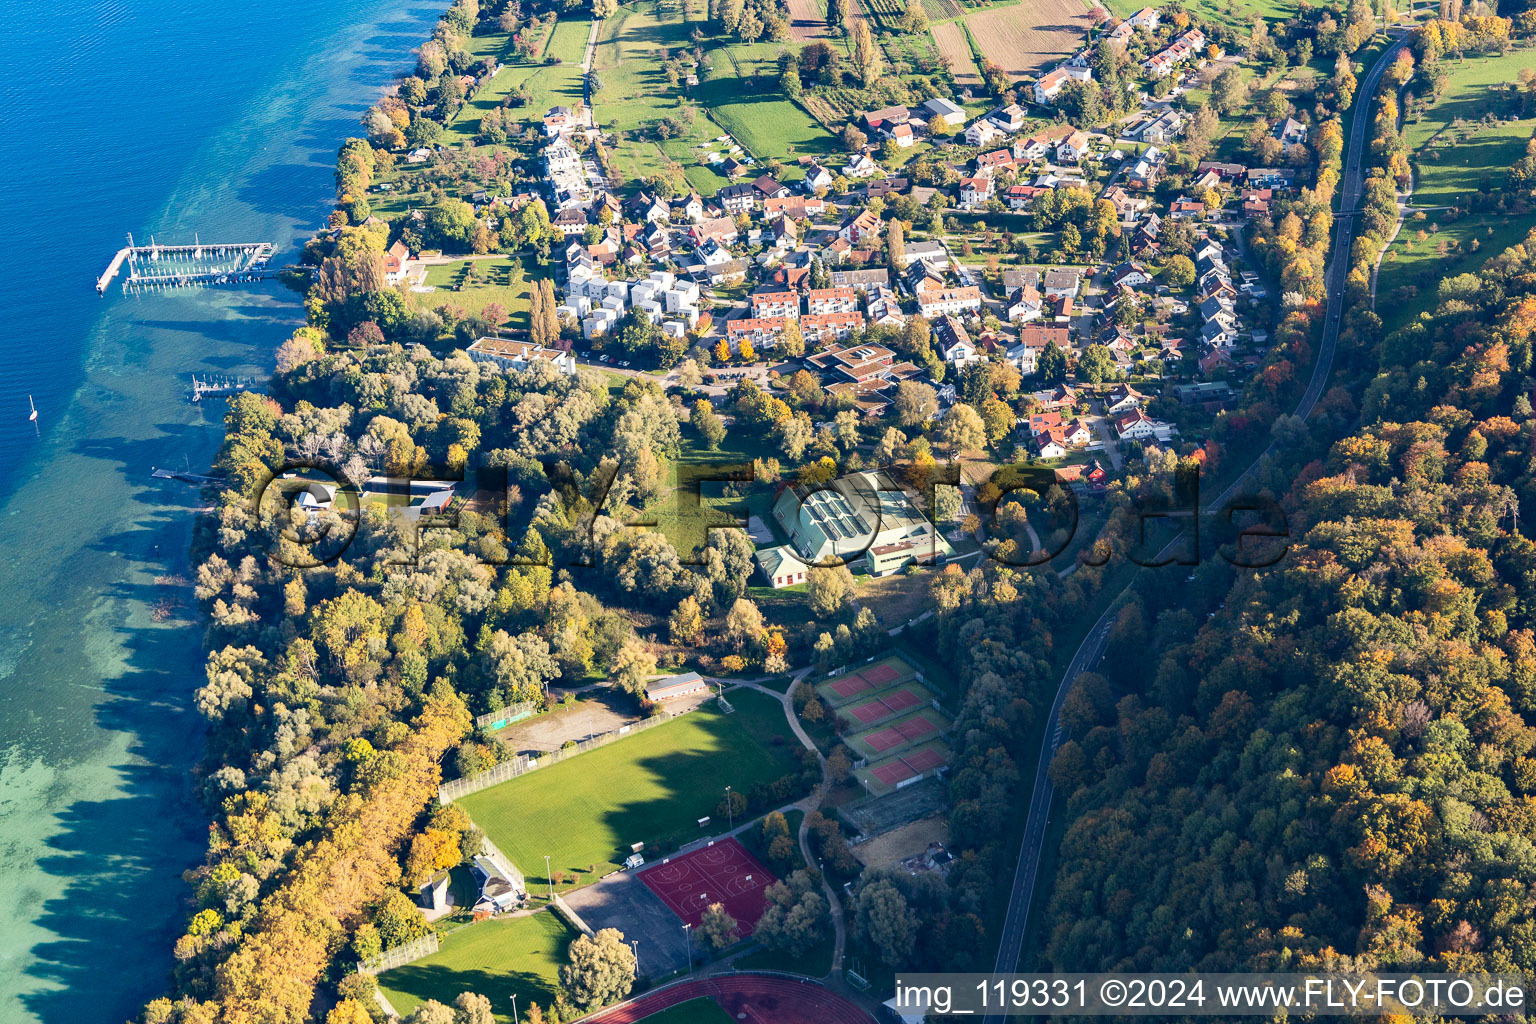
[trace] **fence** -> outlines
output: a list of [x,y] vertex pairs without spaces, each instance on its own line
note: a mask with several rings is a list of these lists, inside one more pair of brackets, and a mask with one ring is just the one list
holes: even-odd
[[535,701],[524,701],[476,717],[475,724],[477,728],[494,731],[531,716],[535,708]]
[[401,966],[430,955],[438,951],[439,945],[437,934],[430,931],[424,935],[401,945],[384,951],[379,955],[359,962],[358,969],[361,974],[377,975],[385,971]]
[[521,756],[474,775],[444,783],[439,787],[438,800],[440,804],[450,803],[454,800],[497,784],[511,780],[547,764],[552,764],[611,742],[622,737],[657,726],[695,710],[692,706],[672,713],[656,716],[583,740],[570,747],[541,754],[536,757]]

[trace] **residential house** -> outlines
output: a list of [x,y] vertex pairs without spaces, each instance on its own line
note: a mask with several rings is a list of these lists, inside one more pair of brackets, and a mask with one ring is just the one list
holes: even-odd
[[909,266],[920,259],[937,270],[943,270],[948,267],[950,260],[948,250],[941,240],[928,240],[906,244],[903,260],[903,266]]
[[1156,7],[1144,7],[1126,19],[1127,23],[1138,29],[1149,32],[1154,31],[1159,27],[1160,13]]
[[978,176],[990,176],[999,172],[1014,169],[1017,165],[1017,161],[1013,155],[1011,149],[1001,149],[981,154],[976,158],[976,172]]
[[798,318],[800,310],[800,297],[796,291],[759,291],[750,296],[750,302],[753,318],[759,319],[768,318]]
[[727,339],[731,349],[739,351],[742,340],[749,341],[754,348],[760,351],[776,346],[783,331],[789,321],[784,317],[755,317],[732,320],[727,325]]
[[1036,104],[1049,106],[1069,81],[1086,82],[1093,81],[1091,68],[1064,64],[1039,79],[1033,86],[1032,95]]
[[892,106],[878,110],[865,112],[859,114],[859,119],[867,131],[878,132],[890,126],[907,123],[911,116],[911,111],[906,106]]
[[825,201],[816,197],[790,196],[763,200],[764,217],[782,214],[796,221],[813,220],[825,214],[827,206]]
[[807,166],[805,176],[802,182],[803,189],[809,193],[816,192],[831,187],[835,176],[829,171],[818,163],[814,162]]
[[930,319],[947,314],[958,314],[978,311],[981,307],[981,292],[978,286],[966,286],[955,288],[943,288],[918,294],[918,301],[922,314]]
[[722,217],[702,219],[690,227],[688,233],[690,240],[699,245],[707,241],[711,241],[724,245],[732,244],[738,239],[739,233],[734,219]]
[[856,312],[858,308],[858,297],[854,288],[845,286],[808,290],[806,308],[808,313],[814,315],[837,313]]
[[1054,125],[1037,131],[1025,138],[1017,140],[1012,145],[1014,156],[1021,161],[1031,161],[1045,158],[1060,142],[1074,133],[1076,129],[1069,124]]
[[994,192],[993,181],[989,176],[966,177],[960,180],[959,193],[960,205],[965,208],[974,208],[985,203],[992,198]]
[[990,145],[993,141],[1004,137],[1006,133],[989,117],[981,117],[968,126],[963,135],[964,140],[968,145],[979,147]]
[[907,123],[893,125],[890,129],[881,132],[888,138],[895,142],[899,148],[910,148],[915,143],[915,136],[911,125]]
[[563,105],[552,107],[545,115],[542,122],[545,135],[549,138],[568,134],[582,125],[583,119],[571,108]]
[[1044,292],[1045,296],[1076,296],[1081,285],[1081,271],[1074,268],[1051,268],[1046,270],[1043,278]]
[[1137,391],[1128,384],[1119,384],[1109,392],[1105,399],[1105,413],[1119,414],[1142,408],[1149,400],[1147,396]]
[[905,317],[902,312],[899,298],[893,290],[885,286],[876,286],[869,292],[866,307],[866,316],[871,324],[886,326],[895,326],[905,323]]
[[671,206],[650,193],[641,190],[625,206],[625,213],[631,220],[652,222],[660,224],[669,222],[671,215]]
[[739,183],[722,186],[715,195],[716,202],[729,214],[745,213],[753,210],[759,198],[756,190],[752,184]]
[[706,266],[702,271],[702,275],[712,286],[744,280],[750,265],[750,260],[743,258]]
[[384,262],[385,277],[388,284],[393,285],[399,284],[406,274],[410,256],[409,249],[403,241],[396,240],[385,253]]
[[1073,132],[1061,141],[1056,148],[1056,158],[1058,162],[1075,164],[1080,163],[1089,151],[1089,136],[1081,130]]
[[1133,188],[1150,191],[1155,185],[1162,166],[1163,158],[1162,152],[1154,146],[1148,146],[1136,159],[1127,177],[1127,183]]
[[1171,201],[1169,207],[1169,216],[1174,219],[1179,220],[1195,218],[1201,216],[1205,211],[1204,203],[1187,196],[1180,196]]
[[820,313],[811,313],[799,318],[803,338],[809,343],[813,341],[824,343],[846,340],[854,330],[864,323],[863,313],[855,311],[835,311]]
[[765,200],[786,197],[790,195],[790,189],[768,175],[761,175],[750,184],[755,194],[756,200],[760,203]]
[[550,365],[563,375],[575,375],[576,365],[574,355],[568,350],[551,349],[528,342],[492,337],[483,337],[473,342],[465,351],[473,360],[491,363],[505,369],[523,371],[538,363]]
[[1025,112],[1017,103],[1010,103],[996,108],[987,114],[987,118],[1006,133],[1012,134],[1022,129],[1027,119]]
[[1136,261],[1129,261],[1116,266],[1111,272],[1110,278],[1112,285],[1116,288],[1138,288],[1151,282],[1152,278],[1146,267]]
[[888,269],[873,269],[841,270],[831,272],[832,286],[839,288],[845,287],[866,291],[889,286],[890,282]]
[[1118,417],[1114,420],[1118,438],[1122,440],[1143,440],[1154,439],[1167,441],[1175,431],[1172,425],[1155,419],[1138,409]]
[[1167,77],[1181,63],[1198,57],[1206,42],[1203,32],[1196,28],[1191,28],[1176,39],[1165,49],[1149,58],[1143,64],[1145,71],[1154,77]]
[[843,169],[843,177],[861,179],[873,176],[878,169],[873,159],[866,152],[852,155]]
[[1002,197],[1010,208],[1016,210],[1025,209],[1035,198],[1053,189],[1027,184],[1015,184],[1004,190]]
[[1273,137],[1281,143],[1283,153],[1289,157],[1295,149],[1306,144],[1308,137],[1308,128],[1293,117],[1287,117],[1276,126],[1273,131]]
[[1043,312],[1044,304],[1039,290],[1032,285],[1016,289],[1010,293],[1005,309],[1006,319],[1011,322],[1025,322],[1040,318]]
[[1184,120],[1182,112],[1170,106],[1156,117],[1142,125],[1137,133],[1139,141],[1157,144],[1166,144],[1175,140],[1182,131]]
[[589,224],[586,212],[579,207],[571,206],[558,212],[551,220],[551,225],[558,230],[567,238],[584,233]]
[[695,224],[704,218],[704,209],[701,197],[696,193],[689,193],[688,195],[673,198],[670,202],[670,208],[673,213],[678,214]]
[[856,246],[866,243],[873,244],[880,236],[881,222],[879,216],[871,210],[865,209],[855,214],[851,214],[843,221],[838,230],[839,237]]
[[934,341],[944,361],[959,368],[980,357],[976,347],[963,325],[953,315],[944,314],[934,321],[932,328]]
[[1115,208],[1117,215],[1123,220],[1133,217],[1147,207],[1148,202],[1146,198],[1134,195],[1118,184],[1106,189],[1100,198],[1110,202]]

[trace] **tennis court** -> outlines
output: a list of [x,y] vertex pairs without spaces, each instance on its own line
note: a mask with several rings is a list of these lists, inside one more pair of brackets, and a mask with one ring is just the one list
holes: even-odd
[[870,727],[907,713],[930,702],[931,694],[923,688],[914,683],[907,683],[893,691],[887,691],[844,709],[839,712],[850,727],[857,729]]
[[871,761],[878,760],[938,737],[949,729],[951,723],[947,718],[931,708],[924,708],[877,729],[845,738],[845,742],[859,756]]
[[886,758],[856,771],[855,775],[869,792],[876,794],[888,792],[914,782],[921,777],[947,764],[949,759],[949,748],[940,740],[933,740],[916,747]]
[[906,662],[894,656],[888,656],[844,675],[820,684],[815,688],[823,701],[835,709],[883,690],[897,683],[915,679],[917,673]]

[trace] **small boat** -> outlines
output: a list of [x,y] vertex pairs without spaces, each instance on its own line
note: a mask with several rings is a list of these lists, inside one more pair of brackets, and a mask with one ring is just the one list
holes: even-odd
[[29,421],[34,422],[38,419],[38,412],[35,407],[32,396],[29,393],[29,404],[30,408]]

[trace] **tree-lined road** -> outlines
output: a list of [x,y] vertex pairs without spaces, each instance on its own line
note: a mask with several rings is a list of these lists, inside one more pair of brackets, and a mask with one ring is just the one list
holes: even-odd
[[[1061,680],[1046,724],[1017,865],[994,968],[1000,974],[1018,970],[1055,789],[1048,778],[1048,767],[1063,738],[1059,714],[1074,679],[1097,664],[1104,652],[1113,614],[1129,589],[1128,585],[1106,608],[1079,647]],[[1380,55],[1368,71],[1359,93],[1363,101],[1356,111],[1346,146],[1344,169],[1340,187],[1334,247],[1325,278],[1329,306],[1311,380],[1295,410],[1295,415],[1306,419],[1320,400],[1331,374],[1345,302],[1345,289],[1358,210],[1363,191],[1363,160],[1372,121],[1371,116],[1380,80],[1408,38],[1401,35]],[[1273,450],[1273,444],[1218,496],[1210,507],[1221,507]],[[1169,556],[1180,540],[1175,538],[1159,552],[1159,559]],[[985,1017],[986,1024],[1005,1024],[1003,1016],[995,1014]]]

